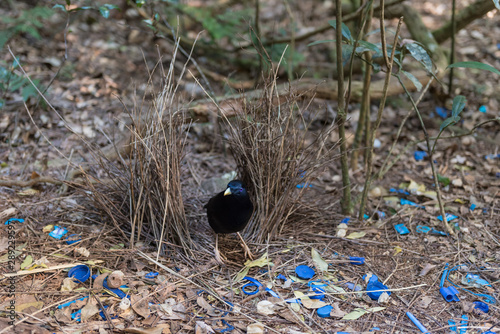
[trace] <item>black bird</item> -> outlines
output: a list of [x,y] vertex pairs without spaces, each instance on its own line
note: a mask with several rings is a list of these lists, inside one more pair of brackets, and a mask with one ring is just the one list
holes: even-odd
[[218,234],[236,233],[241,240],[245,252],[245,256],[248,254],[253,261],[253,255],[239,232],[244,229],[252,215],[253,211],[253,205],[246,189],[240,180],[234,180],[229,182],[225,191],[221,192],[210,199],[208,203],[203,207],[207,209],[207,215],[209,224],[216,234],[215,255],[218,262],[222,263],[218,249]]

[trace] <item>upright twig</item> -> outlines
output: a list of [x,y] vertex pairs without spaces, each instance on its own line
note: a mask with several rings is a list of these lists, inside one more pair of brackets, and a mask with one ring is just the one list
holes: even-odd
[[338,86],[338,115],[339,123],[338,121],[340,143],[341,161],[343,188],[343,196],[341,201],[342,213],[348,215],[352,214],[351,189],[349,175],[349,170],[346,139],[345,132],[346,114],[346,110],[344,90],[344,72],[342,54],[342,0],[336,0],[336,49],[338,80],[337,78]]
[[[456,16],[455,18],[456,10],[456,0],[452,0],[452,7],[451,28],[452,26],[451,41],[450,61],[450,65],[454,63],[455,53],[455,46],[456,24]],[[454,68],[452,67],[450,68],[449,77],[448,94],[452,94],[453,79],[454,73]]]
[[[384,110],[390,79],[392,72],[392,67],[396,48],[403,19],[402,16],[399,20],[391,52],[390,58],[387,58],[387,51],[385,45],[385,34],[383,18],[383,9],[382,9],[380,18],[381,26],[381,35],[384,55],[384,59],[386,59],[387,70],[384,84],[383,95],[379,107],[375,124],[370,134],[369,133],[370,139],[368,150],[367,163],[367,167],[364,187],[359,212],[359,219],[362,220],[364,213],[364,209],[366,202],[368,191],[370,187],[371,180],[373,153],[373,147],[375,138],[375,134],[380,124],[383,110]],[[383,8],[383,3],[381,3],[381,8]]]

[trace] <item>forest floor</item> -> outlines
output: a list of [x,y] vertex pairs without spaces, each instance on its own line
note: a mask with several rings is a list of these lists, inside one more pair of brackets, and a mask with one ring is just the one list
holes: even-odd
[[[308,201],[323,203],[325,214],[310,224],[289,224],[278,236],[264,244],[249,243],[259,260],[247,263],[235,235],[219,238],[221,251],[228,259],[221,267],[212,256],[213,235],[207,223],[203,206],[218,189],[205,184],[237,169],[233,160],[221,150],[220,137],[206,113],[196,118],[188,133],[182,185],[190,190],[186,203],[186,214],[193,239],[204,246],[190,258],[174,248],[159,257],[153,240],[140,240],[132,248],[117,227],[79,191],[50,183],[0,187],[0,261],[7,266],[0,271],[0,333],[11,333],[9,305],[15,305],[17,332],[45,333],[112,332],[156,333],[222,332],[243,333],[311,333],[342,332],[419,333],[406,314],[409,310],[431,333],[447,333],[467,316],[468,333],[500,332],[500,172],[500,123],[491,122],[479,127],[473,135],[440,140],[434,156],[441,181],[446,212],[452,215],[453,236],[448,235],[439,215],[429,160],[416,159],[414,152],[426,149],[421,125],[415,113],[406,122],[391,159],[399,157],[387,173],[372,183],[365,221],[349,220],[346,236],[338,236],[338,226],[346,217],[339,212],[342,186],[338,159],[312,181],[313,187],[306,189]],[[64,39],[65,16],[55,15],[39,40],[18,36],[8,43],[29,75],[47,84],[62,67],[45,95],[56,111],[30,100],[26,111],[21,94],[11,94],[0,114],[0,181],[30,181],[40,176],[65,179],[71,169],[67,163],[53,167],[63,155],[76,164],[91,165],[103,176],[82,137],[101,149],[128,133],[127,123],[133,102],[147,95],[148,70],[155,67],[160,53],[166,69],[172,61],[173,43],[153,37],[136,16],[126,14],[106,20],[83,11],[71,24],[66,45]],[[500,114],[500,92],[497,75],[489,72],[461,69],[455,71],[454,92],[468,98],[459,127],[467,130]],[[475,21],[457,35],[457,61],[485,61],[500,69],[500,25],[497,13]],[[377,172],[387,156],[401,122],[412,107],[404,96],[392,96],[388,101],[377,137],[380,144],[375,150],[374,168]],[[120,295],[105,292],[89,282],[78,284],[67,281],[68,269],[85,262],[94,274],[121,271],[133,308],[125,307]],[[235,70],[216,59],[197,58],[198,64],[209,72],[208,79],[216,96],[234,92],[221,77],[252,83],[257,73]],[[441,108],[450,109],[450,101],[439,98],[439,89],[431,89],[419,106],[431,137],[439,132]],[[336,114],[336,101],[313,99],[305,111],[318,128],[330,126]],[[305,46],[297,46],[304,58],[296,72],[327,73],[332,65],[325,55]],[[303,2],[292,9],[299,13],[295,19],[307,28],[328,20],[328,9],[310,8]],[[447,5],[415,1],[428,26],[438,26],[450,12]],[[186,103],[207,98],[191,76],[187,75],[179,83],[178,100]],[[367,295],[365,275],[376,275],[392,293],[375,301]],[[438,289],[446,263],[451,271],[443,286],[457,286],[459,301],[445,302]],[[287,9],[278,1],[269,1],[263,23],[286,16]],[[82,239],[74,245],[48,235],[54,226],[61,226]],[[364,169],[361,165],[350,172],[354,198],[361,193],[364,181]],[[302,298],[302,303],[287,302],[311,292],[311,280],[326,291],[323,299]],[[347,128],[350,145],[359,115],[359,104],[352,103]],[[295,269],[301,264],[316,269],[312,280],[298,278]],[[250,295],[245,274],[268,288]],[[329,317],[319,317],[315,309],[328,305],[333,306]],[[487,314],[475,307],[478,300],[490,306]],[[179,73],[186,58],[179,54],[175,63]],[[353,265],[349,257],[364,257],[364,265]],[[0,55],[2,61],[13,63],[5,47]],[[398,233],[394,226],[403,223],[409,233]],[[21,218],[25,221],[2,225],[9,218]],[[71,315],[79,310],[84,321],[74,320]],[[332,31],[314,38],[333,39]],[[81,297],[89,297],[64,307],[59,306]],[[421,233],[424,225],[439,232]],[[401,199],[412,201],[416,206],[402,204]],[[197,74],[197,68],[190,63],[187,67]],[[15,240],[15,250],[9,249],[11,239]],[[63,53],[68,52],[68,59],[61,63]],[[335,144],[338,138],[333,136],[328,140]],[[316,114],[311,109],[328,111]]]

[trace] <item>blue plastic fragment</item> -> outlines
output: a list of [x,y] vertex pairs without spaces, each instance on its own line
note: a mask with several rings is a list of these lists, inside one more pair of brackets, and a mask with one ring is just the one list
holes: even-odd
[[470,209],[472,211],[476,208],[476,204],[471,204]]
[[436,113],[442,118],[445,119],[448,117],[448,111],[444,108],[437,106],[435,108]]
[[275,278],[278,279],[285,280],[286,282],[287,278],[282,274],[280,274]]
[[412,313],[408,311],[406,314],[408,317],[422,333],[428,333],[428,331],[419,321]]
[[316,299],[320,300],[324,299],[325,295],[325,291],[323,288],[315,286],[311,286],[311,291],[317,293],[314,295],[309,296],[310,299]]
[[349,217],[345,217],[347,218],[342,219],[341,223],[348,224],[351,218]]
[[369,332],[378,331],[382,330],[378,327],[373,327],[373,328],[369,330]]
[[317,309],[317,313],[319,317],[324,318],[329,317],[331,312],[333,309],[334,308],[330,305],[327,305]]
[[421,161],[428,155],[427,152],[423,151],[415,151],[414,154],[414,159],[417,161]]
[[446,302],[459,301],[460,301],[458,294],[459,293],[455,287],[454,286],[450,286],[448,287],[441,287],[439,291],[445,300]]
[[7,220],[4,225],[10,225],[10,224],[15,222],[24,223],[25,220],[23,219],[15,218],[11,218]]
[[82,283],[86,281],[87,281],[90,276],[90,269],[88,266],[84,265],[77,265],[69,270],[68,274],[68,278],[69,277],[73,278],[75,282]]
[[299,169],[298,174],[300,178],[304,178],[306,175],[306,171],[305,171],[301,169]]
[[299,183],[301,184],[297,184],[296,186],[298,189],[307,188],[312,188],[313,186],[312,184],[306,183]]
[[315,272],[313,269],[306,265],[300,265],[296,267],[295,272],[298,277],[305,280],[311,279],[315,274]]
[[498,172],[494,175],[496,175],[496,178],[500,178],[500,172]]
[[363,265],[365,262],[365,258],[363,257],[359,257],[349,256],[350,264],[355,265]]
[[[242,290],[245,294],[250,295],[254,295],[258,292],[261,287],[264,287],[259,281],[251,277],[246,276],[242,279],[250,281],[250,283],[248,283],[243,286],[242,285]],[[265,287],[264,289],[272,296],[280,299],[279,295],[269,288]],[[248,288],[253,288],[251,289]]]
[[400,200],[400,204],[403,205],[409,205],[414,206],[416,207],[425,209],[425,206],[419,205],[411,201],[401,198]]
[[[452,214],[446,213],[446,218],[448,222],[449,222],[459,217],[457,216]],[[442,215],[441,215],[436,218],[440,221],[443,221]]]
[[487,111],[487,107],[486,105],[482,105],[479,107],[479,111],[483,113],[486,113]]
[[110,288],[107,283],[107,276],[106,278],[103,282],[103,287],[108,290],[115,294],[120,298],[122,299],[126,297],[130,299],[130,296],[128,295],[118,288]]
[[454,332],[458,331],[457,330],[456,323],[454,320],[450,319],[449,321],[448,319],[448,325],[450,326],[450,330]]
[[69,246],[70,245],[77,243],[81,241],[81,237],[77,234],[71,234],[66,238],[66,242]]
[[459,334],[465,334],[467,330],[468,319],[469,319],[467,315],[462,315],[462,319],[460,323],[462,325],[459,328]]
[[406,195],[410,195],[410,193],[409,192],[404,190],[405,189],[390,188],[390,190],[388,191],[398,193]]
[[401,235],[405,235],[410,233],[410,232],[407,227],[403,224],[402,223],[394,226],[395,230]]
[[363,219],[367,219],[371,217],[369,216],[365,213],[363,216]]
[[444,283],[448,274],[449,270],[448,271],[449,263],[446,263],[443,272],[440,282],[440,287],[441,289],[444,285]]
[[[106,321],[107,320],[105,314],[103,310],[101,309],[99,313],[100,317],[101,315],[102,320]],[[110,316],[111,319],[115,319],[118,318],[118,315],[114,315]],[[104,305],[104,309],[107,309],[108,307],[108,305]]]
[[71,314],[71,318],[76,321],[79,322],[81,321],[81,309]]
[[229,324],[226,320],[222,319],[222,323],[227,326],[225,327],[227,328],[219,329],[218,332],[221,333],[230,332],[234,330],[235,328],[235,327]]
[[384,219],[386,217],[386,213],[382,211],[376,211],[376,213],[379,219]]
[[150,272],[146,274],[145,277],[147,279],[153,279],[159,275],[159,273],[157,272]]
[[487,281],[483,279],[481,279],[479,275],[475,274],[468,273],[465,277],[467,284],[472,285],[491,286],[491,284]]
[[449,235],[445,232],[443,232],[430,227],[421,225],[417,225],[416,229],[417,233],[425,233],[423,234],[429,233],[433,235],[445,236]]
[[485,159],[489,160],[487,159],[493,159],[500,158],[500,154],[488,154],[490,155],[487,155],[486,154]]
[[362,289],[363,288],[359,285],[355,285],[355,284],[351,282],[348,282],[344,284],[348,287],[347,288],[353,291],[361,291]]
[[[378,281],[378,277],[376,275],[372,275],[369,280],[366,287],[367,295],[373,300],[378,300],[381,294],[385,292],[389,295],[391,295],[391,291],[380,291],[383,290],[387,290],[388,288],[387,286],[382,283]],[[365,279],[366,275],[365,276],[364,274],[363,279]]]
[[69,302],[62,304],[57,307],[59,309],[61,309],[70,305],[78,301],[81,301],[87,298],[88,298],[88,296],[84,296],[86,297],[79,298]]
[[60,239],[68,232],[67,228],[63,227],[55,226],[54,230],[49,233],[49,237],[50,236],[54,238],[59,240]]
[[475,301],[472,303],[476,306],[474,308],[479,310],[485,313],[487,313],[489,312],[489,308],[488,304],[485,303],[481,301]]

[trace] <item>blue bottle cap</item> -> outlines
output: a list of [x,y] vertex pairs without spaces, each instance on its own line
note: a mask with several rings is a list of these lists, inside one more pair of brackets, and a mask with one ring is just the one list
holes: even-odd
[[82,283],[86,281],[90,276],[90,269],[88,266],[84,265],[78,265],[74,267],[68,272],[68,277],[73,277],[76,282],[80,282]]
[[331,312],[333,309],[334,308],[330,305],[327,305],[317,309],[317,313],[319,317],[324,318],[329,317]]
[[307,280],[312,278],[315,274],[315,272],[313,269],[306,265],[300,265],[296,267],[295,272],[297,276],[301,279]]

